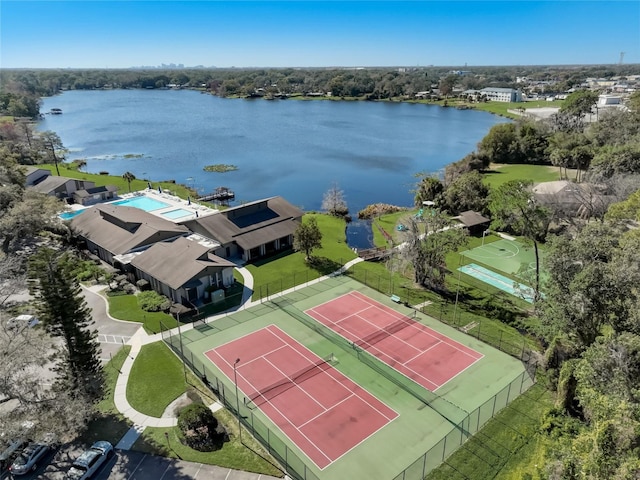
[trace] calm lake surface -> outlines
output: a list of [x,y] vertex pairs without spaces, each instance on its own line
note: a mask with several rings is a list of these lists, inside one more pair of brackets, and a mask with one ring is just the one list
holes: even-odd
[[[305,210],[319,210],[324,193],[335,183],[342,189],[352,215],[369,204],[380,202],[403,206],[411,206],[416,172],[440,172],[447,164],[459,160],[472,151],[493,125],[507,120],[488,113],[427,105],[396,103],[225,99],[189,90],[109,90],[105,91],[71,91],[43,100],[42,113],[54,108],[62,109],[63,115],[46,115],[38,129],[55,131],[70,151],[67,160],[85,158],[88,172],[106,171],[115,176],[130,170],[136,177],[158,181],[171,179],[196,188],[201,194],[226,185],[236,192],[236,204],[279,195]],[[225,173],[204,172],[203,167],[215,164],[237,165],[238,170]]]

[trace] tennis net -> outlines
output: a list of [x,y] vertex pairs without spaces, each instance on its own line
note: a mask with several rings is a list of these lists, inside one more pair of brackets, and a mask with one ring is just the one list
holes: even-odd
[[431,408],[448,421],[456,426],[469,415],[465,410],[435,393],[430,391],[371,354],[355,343],[352,343],[326,326],[314,320],[291,304],[288,300],[281,298],[270,301],[281,310],[323,336],[330,341],[356,357],[360,361],[423,403]]
[[366,348],[368,346],[372,346],[386,338],[398,332],[411,325],[411,321],[407,316],[381,329],[377,330],[370,334],[354,342],[355,345],[362,348]]
[[331,353],[328,357],[321,358],[309,365],[257,391],[245,398],[245,405],[255,405],[266,402],[299,384],[331,368],[331,362],[335,357]]

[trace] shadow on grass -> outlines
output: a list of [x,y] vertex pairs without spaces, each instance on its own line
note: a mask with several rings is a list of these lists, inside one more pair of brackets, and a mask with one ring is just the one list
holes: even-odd
[[293,249],[287,250],[268,257],[251,262],[253,266],[259,267],[279,259],[284,258],[295,253]]
[[79,440],[88,445],[90,445],[99,440],[107,440],[115,446],[127,432],[133,424],[121,415],[112,413],[103,413],[89,423],[85,432],[80,436]]
[[310,268],[314,269],[322,275],[328,275],[334,272],[343,266],[339,263],[325,257],[320,257],[314,256],[310,258],[307,264]]

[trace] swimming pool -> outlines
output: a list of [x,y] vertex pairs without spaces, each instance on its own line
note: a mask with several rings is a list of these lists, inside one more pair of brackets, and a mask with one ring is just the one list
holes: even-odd
[[59,217],[64,220],[69,220],[82,213],[83,213],[84,209],[82,210],[78,210],[66,212],[59,214]]
[[133,207],[149,212],[170,206],[170,204],[165,203],[146,196],[139,196],[117,201],[112,203],[113,205]]
[[162,212],[161,215],[170,219],[176,219],[181,218],[185,216],[193,215],[193,212],[183,209],[174,209],[176,210],[171,210],[166,212]]

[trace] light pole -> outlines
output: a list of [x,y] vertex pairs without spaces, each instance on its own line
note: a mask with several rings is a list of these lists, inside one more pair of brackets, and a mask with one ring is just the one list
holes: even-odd
[[236,401],[237,414],[238,418],[239,438],[242,444],[242,430],[240,413],[239,408],[239,397],[238,393],[237,372],[237,365],[240,361],[240,358],[237,358],[233,364],[234,376],[235,391]]
[[489,230],[485,230],[484,232],[483,230],[482,245],[480,246],[484,246],[485,236],[487,234],[491,232]]

